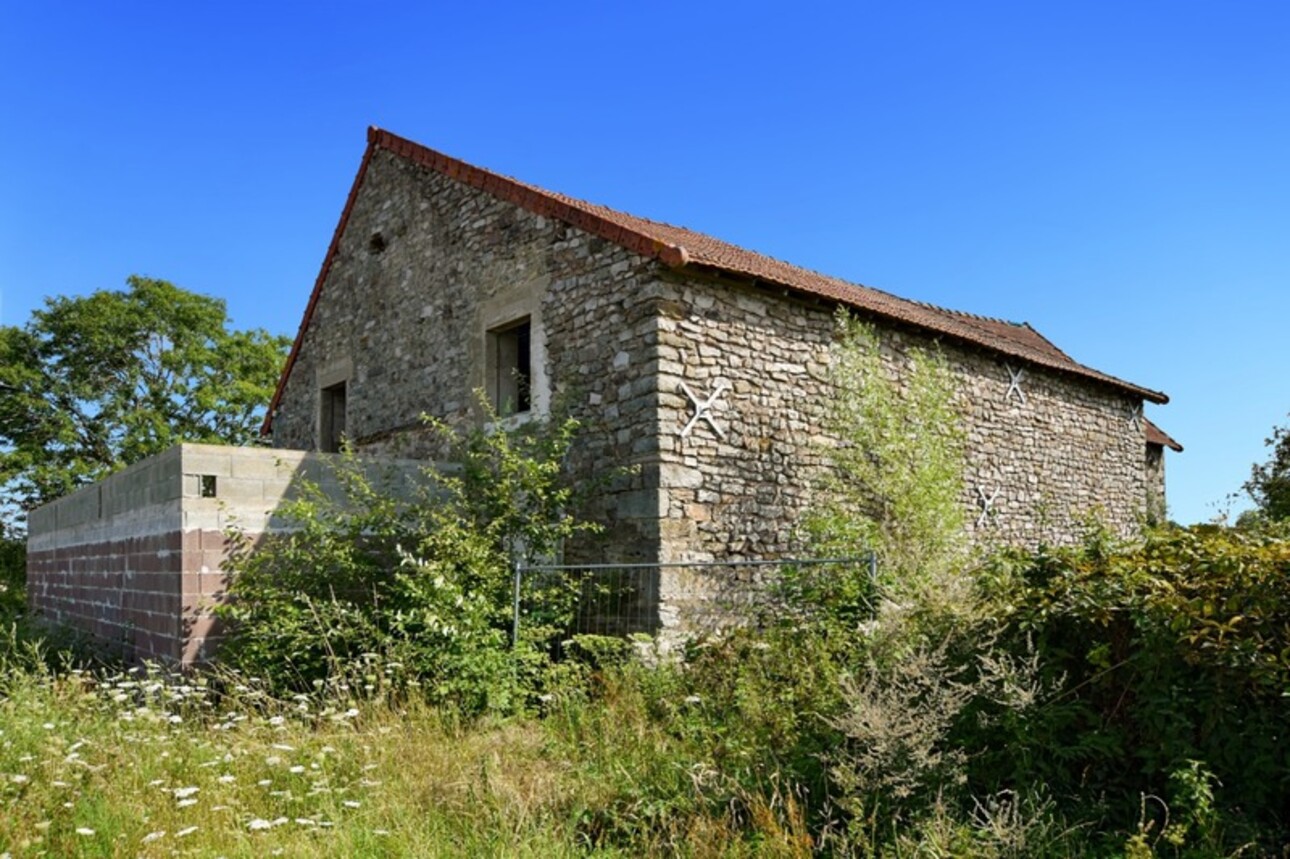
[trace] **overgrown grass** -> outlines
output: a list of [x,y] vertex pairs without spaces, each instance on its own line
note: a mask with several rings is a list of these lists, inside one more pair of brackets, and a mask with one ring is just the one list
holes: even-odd
[[442,856],[972,856],[991,857],[1284,855],[1287,833],[1283,801],[1289,770],[1279,737],[1286,723],[1286,592],[1290,547],[1280,535],[1194,529],[1154,534],[1140,545],[1003,556],[980,574],[976,602],[885,603],[860,626],[797,614],[716,640],[694,642],[679,662],[646,658],[624,641],[583,638],[564,648],[559,680],[504,717],[434,704],[402,666],[363,656],[307,693],[268,692],[269,685],[230,672],[201,675],[59,667],[28,638],[0,635],[0,856]]
[[554,704],[549,717],[460,723],[416,699],[388,695],[357,703],[339,692],[277,700],[229,677],[185,677],[144,670],[116,673],[50,670],[11,659],[0,683],[0,853],[16,856],[398,856],[491,855],[523,856],[681,854],[700,856],[805,855],[810,841],[789,800],[774,795],[745,797],[738,811],[713,801],[708,771],[642,705],[639,686],[592,703],[577,696]]

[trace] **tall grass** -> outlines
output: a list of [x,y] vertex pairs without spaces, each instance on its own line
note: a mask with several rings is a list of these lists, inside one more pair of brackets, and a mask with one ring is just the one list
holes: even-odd
[[810,842],[790,805],[774,795],[746,797],[739,813],[709,802],[705,770],[649,719],[638,698],[594,704],[577,697],[556,704],[549,717],[460,723],[413,698],[386,695],[359,702],[335,693],[278,700],[235,678],[177,676],[154,669],[123,672],[53,671],[11,660],[0,679],[0,855],[93,856],[404,856],[485,855],[526,856],[680,854],[699,856],[804,855]]

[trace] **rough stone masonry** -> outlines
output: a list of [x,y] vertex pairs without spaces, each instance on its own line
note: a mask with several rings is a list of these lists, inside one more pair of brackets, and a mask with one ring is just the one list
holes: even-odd
[[[964,504],[974,540],[1027,544],[1072,542],[1091,514],[1123,534],[1164,509],[1164,447],[1181,448],[1143,417],[1143,402],[1167,403],[1165,395],[1079,364],[1028,326],[944,310],[811,272],[696,233],[547,192],[462,162],[374,128],[366,152],[318,278],[264,427],[278,451],[222,452],[189,446],[135,467],[32,514],[29,576],[34,607],[149,654],[187,662],[207,654],[218,633],[208,609],[224,585],[218,556],[226,549],[217,510],[247,503],[272,528],[273,508],[312,453],[350,442],[365,454],[442,460],[422,414],[462,425],[486,420],[475,394],[479,390],[506,426],[566,411],[583,424],[569,464],[583,485],[596,488],[588,515],[606,527],[597,538],[565,547],[568,562],[672,562],[779,558],[799,552],[798,523],[830,442],[823,419],[830,400],[835,310],[841,305],[873,325],[890,372],[899,379],[912,349],[938,349],[953,369],[967,440]],[[712,588],[689,571],[667,567],[638,581],[631,613],[655,618],[650,628],[675,637],[690,630]],[[203,475],[223,487],[219,509],[194,480]]]
[[[573,465],[586,478],[606,481],[591,513],[608,527],[598,544],[570,548],[577,558],[604,561],[675,561],[780,557],[798,550],[797,525],[821,462],[837,304],[846,305],[877,328],[884,357],[898,376],[911,348],[939,349],[954,369],[967,436],[966,506],[975,539],[1026,544],[1071,542],[1091,514],[1123,533],[1137,529],[1163,498],[1163,460],[1148,436],[1143,401],[1167,402],[1164,395],[1079,365],[1029,327],[933,308],[810,273],[698,234],[562,197],[482,170],[376,129],[309,305],[268,422],[275,446],[308,450],[322,447],[324,396],[343,391],[346,435],[360,450],[438,457],[418,427],[422,413],[453,421],[479,421],[471,391],[498,389],[497,345],[515,325],[530,333],[532,406],[514,421],[540,416],[559,403],[585,425]],[[665,624],[673,613],[666,579],[653,595]]]

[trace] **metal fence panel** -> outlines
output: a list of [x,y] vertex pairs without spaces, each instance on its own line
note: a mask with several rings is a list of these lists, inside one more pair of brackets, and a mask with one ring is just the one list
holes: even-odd
[[876,581],[876,555],[851,558],[821,558],[710,562],[540,565],[515,564],[514,574],[512,642],[517,642],[523,629],[536,624],[567,636],[589,634],[622,637],[636,632],[656,635],[665,629],[683,635],[712,634],[757,620],[758,613],[775,610],[775,585],[784,569],[830,565],[862,566]]

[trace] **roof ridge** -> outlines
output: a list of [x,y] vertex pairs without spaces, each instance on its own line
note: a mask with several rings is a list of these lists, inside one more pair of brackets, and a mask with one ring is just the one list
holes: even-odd
[[[373,126],[369,130],[369,142],[534,212],[551,215],[584,230],[678,269],[693,263],[760,280],[844,303],[903,322],[961,339],[972,344],[1054,369],[1093,378],[1158,403],[1168,402],[1168,396],[1082,365],[1039,334],[1047,350],[1001,338],[997,332],[979,329],[982,323],[1022,327],[1006,320],[972,314],[906,298],[878,288],[852,282],[761,253],[691,229],[644,218],[514,179],[470,164]],[[660,235],[648,227],[682,236]],[[934,314],[933,318],[922,318],[918,310]],[[768,263],[771,271],[754,271]]]
[[1023,322],[1022,324],[1036,336],[1045,342],[1053,349],[1074,363],[1074,359],[1047,337],[1027,322]]

